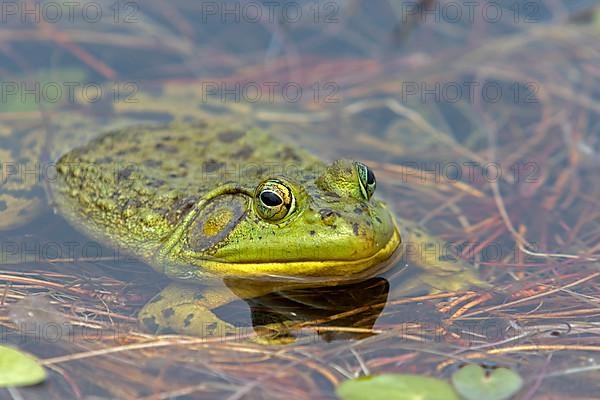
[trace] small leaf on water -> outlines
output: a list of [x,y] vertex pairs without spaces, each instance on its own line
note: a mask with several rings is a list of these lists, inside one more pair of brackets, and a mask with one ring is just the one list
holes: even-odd
[[10,347],[0,345],[0,387],[25,386],[37,384],[43,382],[46,378],[46,373],[44,369],[39,363],[37,359],[30,355]]
[[458,400],[459,398],[449,383],[442,380],[430,377],[407,374],[384,374],[382,375],[370,376],[362,377],[346,381],[340,384],[336,390],[337,395],[344,400],[361,400],[365,399],[378,400]]
[[452,377],[452,382],[457,392],[467,400],[477,400],[481,399],[492,400],[504,400],[508,399],[520,390],[522,386],[522,379],[517,373],[507,368],[499,368],[487,370],[476,364],[469,364],[454,373]]

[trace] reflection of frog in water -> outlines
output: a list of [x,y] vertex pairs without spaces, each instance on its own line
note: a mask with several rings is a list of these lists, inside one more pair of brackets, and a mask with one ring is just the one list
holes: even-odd
[[[387,267],[400,244],[400,235],[393,216],[383,202],[373,198],[376,184],[373,172],[363,163],[341,159],[328,165],[303,150],[276,139],[261,131],[221,121],[201,122],[190,125],[177,124],[155,127],[133,127],[106,134],[64,155],[57,164],[59,178],[52,189],[58,209],[69,221],[94,238],[128,249],[171,278],[200,283],[202,289],[172,283],[140,312],[141,323],[153,330],[167,329],[186,334],[205,335],[208,329],[226,325],[212,310],[237,298],[252,299],[285,289],[341,285],[366,279]],[[460,264],[440,261],[426,266],[431,276],[439,277],[440,288],[456,289],[476,280]],[[405,240],[420,243],[432,241],[423,230],[411,229]],[[220,283],[222,278],[226,281],[228,289]]]
[[[246,300],[251,312],[251,321],[247,319],[247,310],[240,318],[234,317],[240,314],[233,311],[237,302],[216,309],[214,314],[221,315],[229,321],[234,321],[235,333],[239,337],[252,332],[252,326],[263,336],[269,336],[268,343],[285,343],[299,340],[307,342],[365,338],[372,335],[369,331],[385,306],[389,290],[389,284],[386,279],[377,277],[354,283],[327,287],[290,289],[264,295]],[[318,330],[303,330],[303,326],[313,326],[318,325]],[[353,327],[349,331],[343,327]]]

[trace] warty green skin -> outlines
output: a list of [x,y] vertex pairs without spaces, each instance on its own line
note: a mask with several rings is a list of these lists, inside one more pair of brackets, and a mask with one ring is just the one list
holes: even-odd
[[[355,165],[351,160],[338,160],[329,166],[302,149],[293,147],[257,129],[249,129],[224,121],[156,127],[134,127],[104,135],[62,157],[57,164],[60,178],[54,190],[56,206],[66,218],[93,237],[129,249],[159,270],[174,278],[200,280],[215,276],[283,280],[298,278],[324,283],[330,280],[356,279],[368,275],[394,253],[399,243],[399,234],[393,217],[383,202],[373,198],[366,200],[361,192]],[[294,193],[294,211],[278,222],[262,219],[256,209],[257,196],[255,190],[259,184],[269,178],[280,180]]]

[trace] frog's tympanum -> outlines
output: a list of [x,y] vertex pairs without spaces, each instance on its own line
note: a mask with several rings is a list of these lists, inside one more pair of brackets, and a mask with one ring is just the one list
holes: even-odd
[[[391,212],[375,194],[376,180],[373,171],[361,162],[343,159],[327,164],[305,151],[262,131],[220,120],[187,125],[178,123],[159,126],[137,126],[111,132],[63,155],[57,163],[58,178],[51,189],[57,209],[74,225],[92,237],[120,248],[126,248],[177,282],[191,282],[195,285],[173,283],[145,306],[138,316],[144,326],[153,331],[173,331],[184,334],[205,335],[231,328],[212,311],[236,298],[255,299],[268,293],[287,289],[345,285],[371,277],[390,266],[401,242],[399,230]],[[441,260],[435,265],[429,265],[428,270],[438,269],[447,275],[463,270],[461,266]],[[411,229],[407,240],[420,243],[433,240],[422,231]],[[441,287],[457,288],[456,280],[447,280]]]

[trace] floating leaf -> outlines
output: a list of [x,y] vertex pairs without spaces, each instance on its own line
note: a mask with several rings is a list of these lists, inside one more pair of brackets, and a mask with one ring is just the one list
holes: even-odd
[[459,400],[458,396],[450,385],[442,380],[430,377],[407,374],[385,374],[381,375],[362,377],[346,381],[339,385],[336,391],[337,395],[344,400],[361,400],[365,399],[378,400]]
[[485,398],[487,400],[504,400],[508,399],[520,390],[522,386],[522,379],[517,373],[507,368],[485,369],[478,365],[474,364],[470,364],[465,366],[453,374],[452,378],[452,382],[457,392],[467,400],[477,400]]
[[46,378],[46,373],[44,369],[39,363],[37,359],[30,355],[10,347],[0,345],[0,387],[25,386],[37,384],[43,382]]

